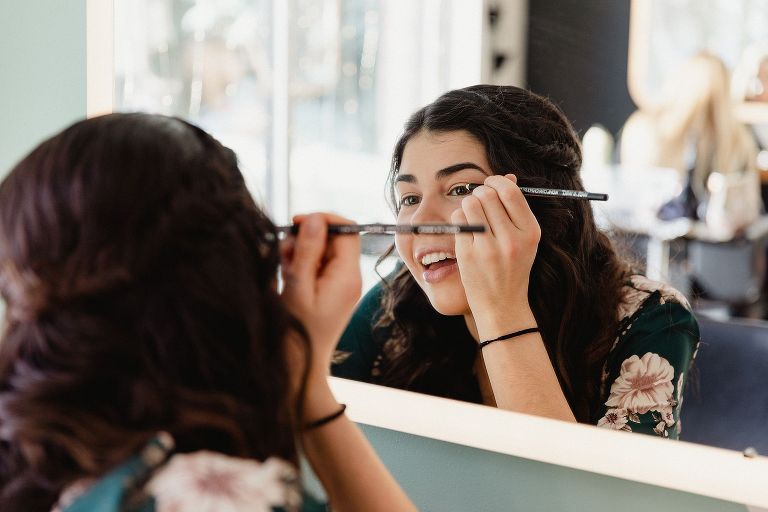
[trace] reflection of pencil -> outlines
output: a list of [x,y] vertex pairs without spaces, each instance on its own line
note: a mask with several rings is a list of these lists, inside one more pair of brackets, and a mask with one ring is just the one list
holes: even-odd
[[[595,193],[577,190],[553,189],[521,186],[520,188],[524,195],[530,197],[558,198],[577,199],[603,201],[607,201],[608,195],[604,193]],[[480,186],[480,184],[470,184],[468,187],[470,191]]]
[[[352,224],[348,225],[342,224],[332,224],[328,226],[328,232],[334,234],[372,233],[377,234],[400,233],[425,234],[446,234],[469,233],[478,233],[485,232],[485,227],[481,225],[430,224],[411,225],[395,224]],[[298,234],[298,225],[280,226],[277,229],[279,233],[292,234]]]

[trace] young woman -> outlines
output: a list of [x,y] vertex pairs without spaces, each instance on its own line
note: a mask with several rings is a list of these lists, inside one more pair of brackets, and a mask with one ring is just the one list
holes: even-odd
[[316,214],[297,218],[299,234],[282,247],[283,292],[279,294],[275,277],[281,259],[275,227],[251,200],[233,154],[203,131],[178,119],[140,114],[116,114],[80,122],[40,145],[11,172],[0,187],[0,290],[7,306],[5,330],[0,345],[0,509],[32,511],[186,511],[325,510],[325,506],[301,492],[297,471],[300,447],[324,485],[334,510],[410,510],[414,508],[332,396],[326,378],[332,351],[360,293],[359,240],[351,236],[327,238],[326,224],[349,221],[330,215]]
[[698,342],[698,327],[685,299],[677,291],[634,274],[615,252],[608,238],[596,228],[589,202],[569,199],[525,198],[518,185],[583,190],[579,174],[581,154],[578,138],[562,112],[545,98],[511,86],[476,86],[448,92],[410,117],[395,147],[388,184],[399,224],[452,223],[485,225],[486,233],[451,235],[396,235],[395,246],[403,264],[364,297],[339,344],[332,371],[336,375],[570,421],[588,422],[611,428],[677,437],[682,386]]

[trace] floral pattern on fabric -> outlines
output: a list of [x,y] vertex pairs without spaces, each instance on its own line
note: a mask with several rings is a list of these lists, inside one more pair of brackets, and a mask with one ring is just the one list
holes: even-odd
[[260,462],[253,460],[235,458],[212,452],[202,451],[189,454],[176,455],[148,482],[147,489],[156,499],[156,512],[231,512],[247,511],[254,512],[271,512],[274,507],[283,507],[289,510],[297,510],[302,500],[297,484],[296,470],[287,462],[273,458]]
[[598,422],[598,426],[631,431],[631,426],[628,422],[641,423],[640,416],[651,412],[651,417],[656,424],[654,431],[659,435],[667,437],[666,428],[675,424],[675,419],[672,411],[677,402],[673,397],[674,387],[673,383],[674,369],[667,360],[654,353],[647,353],[640,357],[633,355],[622,363],[620,374],[611,387],[610,396],[605,405],[611,407]]
[[604,403],[608,406],[620,408],[640,414],[665,407],[671,398],[674,388],[672,381],[674,374],[674,369],[667,360],[654,353],[646,353],[641,358],[635,355],[624,361],[621,367],[619,378],[612,384],[609,399]]
[[674,288],[664,283],[651,280],[644,276],[640,275],[634,275],[629,278],[629,283],[624,289],[624,301],[620,305],[618,311],[618,318],[621,320],[629,318],[638,311],[651,294],[658,291],[660,294],[660,304],[664,304],[670,301],[676,302],[682,305],[689,310],[691,309],[690,305],[684,295]]
[[352,352],[347,351],[335,350],[332,356],[331,363],[333,365],[339,365],[344,363],[352,354]]
[[[608,390],[609,377],[618,364],[609,357],[604,364],[602,378],[603,394],[609,396],[603,405],[608,408],[596,424],[600,427],[629,431],[639,431],[664,437],[677,437],[680,431],[679,412],[685,373],[694,357],[699,338],[693,340],[693,350],[689,357],[684,356],[686,345],[675,345],[685,340],[690,341],[693,333],[676,330],[672,312],[666,317],[658,312],[666,307],[675,304],[689,315],[690,306],[686,298],[677,290],[663,283],[654,281],[639,275],[633,275],[625,289],[624,301],[619,308],[619,316],[622,326],[611,350],[612,354],[619,344],[633,337],[635,325],[642,325],[648,332],[648,326],[655,324],[658,339],[643,339],[643,347],[653,347],[654,351],[641,351],[619,360],[620,364],[618,372]],[[680,357],[681,361],[672,362],[661,355],[661,350]],[[648,310],[657,311],[655,316],[646,314]]]

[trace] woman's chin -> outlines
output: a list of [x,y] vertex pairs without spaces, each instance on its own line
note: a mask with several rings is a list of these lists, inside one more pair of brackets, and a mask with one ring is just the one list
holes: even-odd
[[431,304],[436,311],[441,314],[447,316],[461,316],[466,315],[469,311],[468,303],[467,303],[462,293],[460,297],[455,296],[451,297],[437,297],[430,295],[429,298]]

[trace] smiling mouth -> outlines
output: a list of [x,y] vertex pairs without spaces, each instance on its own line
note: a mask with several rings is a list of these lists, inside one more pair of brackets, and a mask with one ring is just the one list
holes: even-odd
[[442,267],[450,265],[456,262],[455,256],[453,254],[446,252],[436,252],[424,255],[421,259],[420,262],[425,270],[436,270]]
[[425,282],[430,283],[437,283],[451,275],[457,270],[457,261],[454,254],[446,252],[433,252],[423,256],[419,261],[424,270],[422,276]]
[[447,258],[436,262],[424,265],[425,270],[430,271],[438,270],[438,269],[455,264],[457,260],[454,258]]

